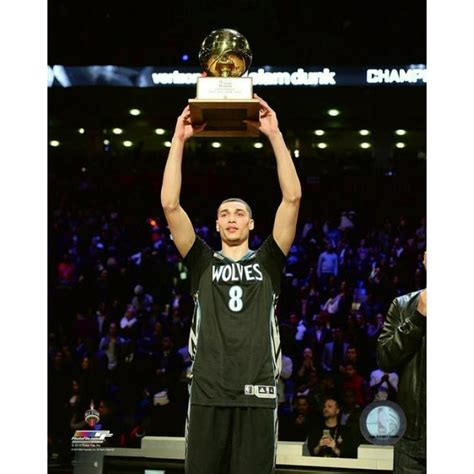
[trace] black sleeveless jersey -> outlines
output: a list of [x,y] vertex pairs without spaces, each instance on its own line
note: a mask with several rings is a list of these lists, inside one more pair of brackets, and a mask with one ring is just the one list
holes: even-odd
[[191,285],[195,306],[189,340],[189,350],[193,363],[190,395],[192,404],[218,406],[276,407],[276,382],[280,374],[281,356],[279,331],[275,313],[276,302],[280,290],[281,276],[286,258],[272,236],[268,237],[258,250],[249,252],[246,256],[236,262],[211,249],[200,237],[196,236],[195,242],[183,261],[190,271]]

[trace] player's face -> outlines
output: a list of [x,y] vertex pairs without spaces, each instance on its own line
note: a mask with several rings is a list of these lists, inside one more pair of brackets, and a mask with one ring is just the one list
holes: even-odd
[[254,229],[254,222],[251,218],[247,210],[243,204],[237,201],[233,202],[231,201],[223,204],[219,207],[217,215],[216,226],[217,231],[220,233],[221,239],[229,245],[237,245],[248,240],[250,230]]

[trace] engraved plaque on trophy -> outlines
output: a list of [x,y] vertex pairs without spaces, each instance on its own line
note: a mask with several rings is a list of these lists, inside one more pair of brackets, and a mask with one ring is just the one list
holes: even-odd
[[252,55],[248,42],[245,37],[235,30],[226,29],[212,31],[203,41],[199,54],[199,59],[206,76],[198,78],[196,98],[189,101],[192,123],[196,125],[207,123],[204,130],[196,133],[196,136],[221,137],[232,136],[259,136],[259,130],[243,122],[244,120],[259,121],[259,101],[253,98],[253,87],[251,77],[241,77],[247,73],[251,63]]

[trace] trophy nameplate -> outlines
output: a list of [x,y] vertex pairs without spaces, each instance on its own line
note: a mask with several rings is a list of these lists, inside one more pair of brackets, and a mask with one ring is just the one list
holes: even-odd
[[253,87],[251,77],[240,77],[248,71],[252,57],[247,40],[239,33],[234,30],[225,29],[213,31],[203,42],[199,56],[201,64],[208,77],[198,77],[196,99],[189,99],[191,118],[193,125],[207,124],[204,130],[200,132],[195,132],[195,136],[212,137],[235,137],[242,136],[259,137],[259,130],[245,123],[244,120],[259,122],[259,101],[253,98]]

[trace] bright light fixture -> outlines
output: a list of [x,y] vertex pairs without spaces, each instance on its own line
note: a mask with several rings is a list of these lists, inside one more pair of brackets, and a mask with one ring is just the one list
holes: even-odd
[[406,144],[403,142],[398,142],[394,145],[398,148],[401,149],[406,147]]
[[318,136],[321,136],[325,134],[325,131],[320,129],[318,129],[314,131],[314,134]]
[[359,134],[363,136],[366,136],[370,134],[370,131],[366,129],[361,129],[360,131],[359,129]]
[[61,143],[57,140],[52,140],[49,142],[50,146],[54,147],[58,147],[60,144]]
[[103,142],[104,145],[109,145],[110,143],[111,142],[107,139],[103,140]]
[[161,135],[165,134],[165,130],[162,128],[157,128],[156,130],[155,128],[155,132],[157,135]]
[[135,116],[137,116],[141,114],[141,111],[138,109],[134,108],[129,110],[130,115]]
[[214,148],[219,148],[223,145],[219,142],[212,142],[211,146]]
[[395,134],[401,136],[406,135],[407,131],[403,129],[397,129],[395,132]]
[[164,146],[169,148],[170,146],[171,148],[171,142],[169,141],[165,141],[164,144]]
[[253,146],[255,147],[253,148],[259,149],[263,148],[263,144],[260,142],[255,142]]
[[130,147],[134,144],[130,141],[128,140],[124,140],[126,141],[123,141],[123,146],[128,148],[129,147]]
[[327,143],[321,142],[317,144],[317,147],[321,149],[324,149],[328,147]]
[[364,149],[367,149],[371,147],[372,146],[371,143],[365,142],[361,143],[360,142],[360,147]]
[[297,158],[300,156],[300,151],[297,149],[295,149],[294,152],[294,157]]
[[114,134],[119,135],[123,133],[123,129],[119,128],[113,128],[112,131]]
[[85,133],[85,129],[83,128],[79,128],[78,131],[79,134],[83,134]]
[[337,109],[329,109],[331,110],[327,110],[329,111],[327,112],[330,116],[335,117],[339,115],[340,115],[340,111]]

